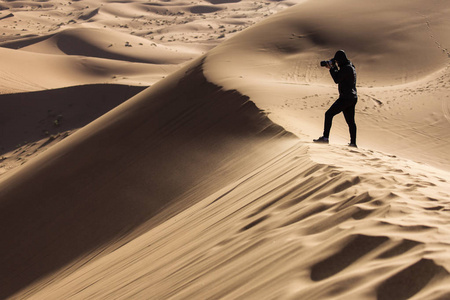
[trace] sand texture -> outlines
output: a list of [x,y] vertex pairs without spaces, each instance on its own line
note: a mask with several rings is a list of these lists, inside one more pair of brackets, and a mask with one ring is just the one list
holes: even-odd
[[[0,3],[0,64],[0,228],[0,299],[413,299],[450,299],[450,1],[291,0],[285,1],[210,0],[198,1],[117,1],[83,0],[66,2],[50,1],[4,1]],[[348,148],[348,128],[341,114],[334,118],[329,145],[311,142],[322,133],[324,113],[338,96],[337,87],[319,61],[331,58],[337,49],[345,49],[358,71],[356,116],[359,148]]]

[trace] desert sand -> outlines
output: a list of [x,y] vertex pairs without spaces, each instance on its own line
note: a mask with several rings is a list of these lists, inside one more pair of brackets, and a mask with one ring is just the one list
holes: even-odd
[[[0,228],[0,299],[450,299],[450,7],[447,1],[292,0],[288,1],[117,1],[5,1],[0,4],[0,62]],[[311,143],[322,133],[324,113],[338,96],[337,87],[319,61],[331,58],[337,49],[345,49],[358,74],[356,117],[359,148],[348,148],[348,128],[341,114],[334,118],[329,145]]]

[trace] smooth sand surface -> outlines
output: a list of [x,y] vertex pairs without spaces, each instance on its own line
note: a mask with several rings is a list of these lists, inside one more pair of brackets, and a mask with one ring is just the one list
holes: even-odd
[[[450,299],[450,75],[450,35],[450,4],[445,1],[358,1],[354,0],[260,1],[80,1],[62,3],[54,1],[10,1],[0,3],[1,39],[0,110],[0,228],[0,298],[15,299]],[[337,49],[344,49],[357,68],[359,97],[356,112],[359,148],[347,148],[348,130],[342,115],[335,116],[329,145],[311,143],[322,131],[324,113],[338,96],[336,87],[326,69],[319,66],[319,61],[331,58]]]

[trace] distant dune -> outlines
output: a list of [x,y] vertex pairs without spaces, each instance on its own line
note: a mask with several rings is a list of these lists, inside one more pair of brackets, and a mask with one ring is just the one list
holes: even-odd
[[[0,268],[0,298],[8,299],[417,299],[450,299],[450,172],[450,108],[449,89],[450,3],[443,1],[395,0],[384,2],[347,0],[295,1],[224,1],[170,2],[80,0],[67,3],[56,2],[12,1],[1,3],[0,20],[5,26],[0,47],[2,66],[0,73],[0,142],[3,149],[0,164]],[[342,116],[335,116],[329,145],[311,143],[322,131],[324,113],[337,97],[337,87],[319,61],[331,58],[337,49],[344,49],[356,66],[359,99],[356,108],[359,148],[348,148],[348,130]]]
[[193,53],[182,53],[160,45],[146,39],[127,34],[105,29],[81,28],[76,29],[66,29],[48,37],[44,40],[33,38],[3,43],[3,47],[18,49],[38,53],[75,55],[142,63],[159,64],[177,64],[193,59]]

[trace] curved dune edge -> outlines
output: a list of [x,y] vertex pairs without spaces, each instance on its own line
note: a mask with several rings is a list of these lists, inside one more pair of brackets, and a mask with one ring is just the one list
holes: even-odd
[[[204,79],[201,64],[199,60],[148,89],[86,126],[26,164],[1,178],[0,191],[0,225],[10,228],[0,239],[1,245],[10,245],[0,250],[1,268],[1,298],[8,296],[36,280],[59,270],[68,264],[81,264],[96,256],[106,247],[117,247],[118,240],[152,218],[155,214],[177,198],[179,205],[186,206],[196,199],[205,196],[242,176],[258,166],[292,143],[294,139],[279,126],[272,123],[248,98],[234,91],[225,91]],[[197,197],[186,202],[181,196],[193,189]],[[125,237],[119,244],[127,243]]]

